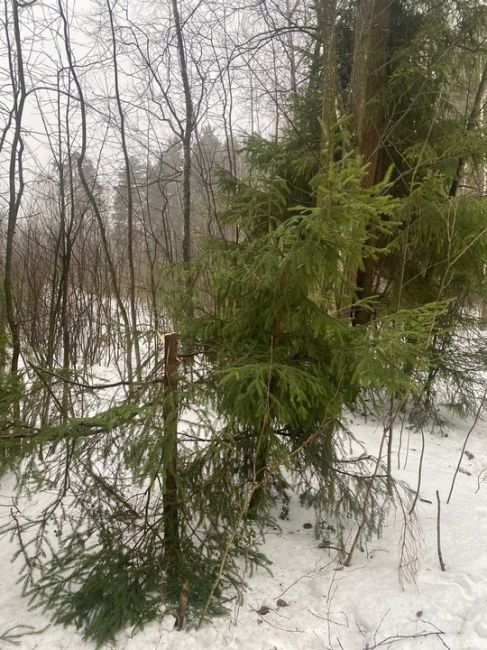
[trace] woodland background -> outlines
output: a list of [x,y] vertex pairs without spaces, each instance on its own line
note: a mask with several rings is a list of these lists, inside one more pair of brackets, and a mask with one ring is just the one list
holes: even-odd
[[[17,538],[25,596],[48,609],[56,622],[80,626],[95,643],[104,644],[126,625],[139,626],[163,613],[174,613],[178,627],[222,612],[229,593],[241,592],[248,567],[267,565],[256,531],[289,512],[290,493],[316,510],[317,531],[329,526],[340,562],[348,567],[364,540],[380,533],[388,507],[398,507],[404,518],[403,571],[410,572],[420,484],[413,489],[393,478],[392,453],[396,422],[405,416],[424,437],[425,428],[444,433],[448,411],[479,416],[484,399],[487,224],[485,106],[487,85],[486,12],[481,0],[354,0],[223,2],[71,2],[5,0],[1,18],[0,181],[0,447],[2,472],[17,479],[17,495],[3,533]],[[358,447],[347,416],[372,413],[383,418],[383,434],[377,457]],[[43,502],[35,516],[24,514],[25,499],[42,494]]]

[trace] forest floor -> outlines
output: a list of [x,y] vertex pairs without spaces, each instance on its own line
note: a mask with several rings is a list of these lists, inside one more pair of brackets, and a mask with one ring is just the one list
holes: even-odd
[[[243,604],[234,607],[230,616],[216,619],[199,630],[173,631],[173,618],[149,625],[141,632],[121,634],[115,647],[120,650],[296,650],[371,650],[375,648],[412,649],[487,650],[487,423],[479,421],[469,439],[450,503],[446,502],[452,479],[471,421],[456,420],[447,437],[426,433],[422,477],[417,513],[422,533],[420,543],[415,581],[400,581],[401,533],[403,521],[400,510],[388,514],[383,536],[357,551],[350,568],[338,564],[336,551],[320,547],[314,532],[314,511],[301,507],[297,498],[291,500],[289,519],[279,522],[280,528],[268,530],[263,542],[263,550],[272,562],[271,573],[261,569],[249,577]],[[43,632],[18,638],[19,648],[27,650],[94,649],[76,630],[53,626],[39,610],[30,611],[17,582],[17,565],[8,562],[16,547],[4,538],[0,543],[1,562],[0,571],[0,635],[13,626],[30,625]],[[394,476],[416,488],[421,451],[421,434],[403,431],[401,467],[405,464],[408,434],[409,448],[406,469],[394,469]],[[353,431],[371,453],[376,453],[382,433],[382,424],[370,420],[351,423]],[[441,499],[441,535],[445,572],[440,569],[437,551],[437,489]],[[0,517],[8,517],[10,481],[6,477],[0,487]],[[398,467],[397,447],[393,456],[393,467]],[[0,640],[1,650],[14,646]]]

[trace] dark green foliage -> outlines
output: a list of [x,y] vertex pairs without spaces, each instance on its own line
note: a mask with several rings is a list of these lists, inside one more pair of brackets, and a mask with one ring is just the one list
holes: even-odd
[[88,550],[84,539],[81,537],[69,540],[68,546],[53,557],[29,595],[39,596],[41,602],[52,615],[54,622],[83,628],[85,637],[93,640],[99,648],[108,641],[113,641],[116,633],[127,626],[139,627],[156,617],[160,610],[162,579],[160,568],[154,558],[143,549],[144,553],[137,552],[129,554],[126,549],[114,546],[115,540],[110,536],[105,546],[101,544],[99,549]]
[[[17,535],[20,543],[18,554],[26,560],[21,579],[33,606],[40,606],[50,612],[55,622],[82,628],[85,638],[93,640],[100,647],[113,640],[127,625],[137,628],[159,616],[175,614],[183,582],[187,578],[191,587],[186,626],[195,624],[203,612],[208,616],[224,613],[224,601],[243,588],[242,567],[266,566],[267,560],[256,550],[253,532],[239,517],[244,498],[238,473],[226,462],[229,439],[224,436],[211,438],[204,444],[199,443],[206,417],[184,436],[179,462],[179,547],[175,564],[169,564],[162,523],[163,515],[165,440],[161,407],[165,399],[160,384],[148,385],[137,390],[137,403],[123,402],[91,418],[77,418],[62,425],[41,428],[16,451],[19,464],[19,484],[25,493],[47,492],[50,496],[47,505],[33,518],[18,518],[19,527],[7,522],[0,532]],[[197,397],[190,383],[181,396],[182,406],[195,408]],[[222,570],[220,561],[231,529],[236,529],[231,554]],[[42,457],[36,453],[42,441]]]
[[11,410],[14,403],[20,401],[25,391],[23,383],[20,377],[12,377],[10,374],[0,375],[0,431],[3,435],[12,425],[12,414]]
[[15,466],[16,456],[16,450],[22,443],[18,436],[18,424],[16,416],[18,407],[26,392],[24,384],[20,376],[12,377],[10,374],[0,375],[0,477]]
[[[251,517],[259,519],[273,506],[289,472],[296,472],[307,482],[313,505],[335,522],[339,531],[359,512],[369,484],[361,475],[371,471],[366,461],[357,464],[357,473],[344,472],[348,431],[341,426],[342,410],[357,408],[365,391],[405,394],[416,385],[409,369],[419,369],[436,318],[444,311],[446,304],[423,304],[412,309],[382,313],[368,328],[352,328],[348,309],[338,309],[344,294],[352,295],[352,286],[346,284],[346,269],[359,267],[368,256],[378,261],[396,248],[399,205],[388,193],[388,180],[369,190],[361,186],[363,168],[356,158],[348,155],[308,181],[312,207],[291,205],[294,187],[274,172],[277,154],[268,158],[266,142],[254,138],[250,144],[254,172],[248,182],[234,182],[229,200],[229,218],[247,234],[237,245],[209,239],[200,263],[202,289],[194,309],[195,319],[186,329],[186,335],[209,362],[204,372],[217,414],[226,422],[225,434],[234,438],[231,463],[240,469],[248,485],[257,479],[259,498],[251,502]],[[383,485],[378,481],[371,503],[365,537],[379,533],[385,511]],[[391,243],[380,247],[370,243],[370,230]],[[270,150],[277,151],[277,145],[269,142]]]

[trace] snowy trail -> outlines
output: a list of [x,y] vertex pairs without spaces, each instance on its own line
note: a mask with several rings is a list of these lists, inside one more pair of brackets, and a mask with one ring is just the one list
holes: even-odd
[[[382,539],[374,541],[362,552],[358,551],[350,568],[337,567],[333,550],[320,548],[312,529],[304,525],[314,523],[314,513],[299,506],[296,499],[291,502],[290,520],[281,522],[281,531],[270,530],[265,538],[265,550],[272,563],[272,575],[262,569],[249,578],[244,603],[228,617],[215,620],[199,631],[174,632],[171,618],[151,625],[132,637],[127,633],[121,636],[116,647],[122,650],[275,650],[360,650],[391,647],[395,650],[433,650],[447,647],[451,650],[487,650],[487,482],[483,483],[483,471],[487,475],[487,424],[479,422],[466,448],[473,457],[464,456],[450,504],[445,503],[469,422],[458,422],[445,439],[427,433],[421,491],[421,497],[432,502],[418,501],[418,514],[424,537],[416,583],[400,584],[399,575],[401,516],[391,514]],[[17,584],[16,566],[8,562],[15,547],[2,539],[0,546],[3,560],[0,572],[0,634],[12,626],[21,624],[43,629],[49,620],[38,611],[30,612]],[[93,645],[84,642],[76,630],[51,626],[40,634],[22,638],[19,647],[26,650],[48,650],[93,649]],[[421,444],[420,435],[411,433],[407,469],[395,470],[395,476],[415,487]],[[372,453],[376,451],[382,428],[371,422],[354,424],[354,431]],[[440,492],[442,503],[442,548],[447,571],[440,571],[436,548],[436,489]],[[9,485],[7,478],[0,486],[0,517],[7,517]],[[10,647],[0,641],[0,648]]]

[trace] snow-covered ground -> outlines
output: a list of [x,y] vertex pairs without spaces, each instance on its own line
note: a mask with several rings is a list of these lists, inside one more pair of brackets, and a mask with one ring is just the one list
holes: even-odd
[[[398,570],[402,521],[401,514],[392,512],[383,536],[355,555],[352,565],[346,568],[337,563],[335,551],[321,548],[313,532],[314,513],[292,500],[289,520],[281,522],[281,530],[270,530],[265,537],[265,551],[272,563],[272,575],[261,569],[250,578],[243,605],[234,608],[231,616],[217,619],[200,630],[176,632],[170,618],[152,624],[133,636],[128,632],[120,637],[116,647],[125,650],[228,650],[232,649],[259,650],[362,650],[375,648],[416,649],[487,650],[487,424],[479,421],[470,438],[450,504],[446,504],[452,478],[470,422],[457,422],[446,438],[427,433],[420,496],[417,506],[423,537],[416,582],[401,582]],[[0,635],[14,625],[30,625],[42,630],[50,621],[38,611],[30,611],[17,583],[17,568],[8,561],[15,548],[3,539],[0,544],[2,562],[0,569]],[[38,634],[20,638],[20,648],[27,650],[62,650],[95,647],[85,642],[76,630],[50,626]],[[412,432],[409,443],[409,455],[406,469],[395,470],[395,476],[416,487],[421,445],[421,436]],[[383,428],[370,421],[354,423],[353,430],[371,452],[376,452]],[[441,523],[442,549],[447,571],[442,572],[439,565],[436,542],[437,518],[436,489],[442,500]],[[9,512],[9,480],[5,479],[0,488],[0,515],[3,519]],[[403,440],[402,464],[405,458],[405,440]],[[0,641],[2,650],[10,644]],[[396,451],[393,465],[397,467]]]

